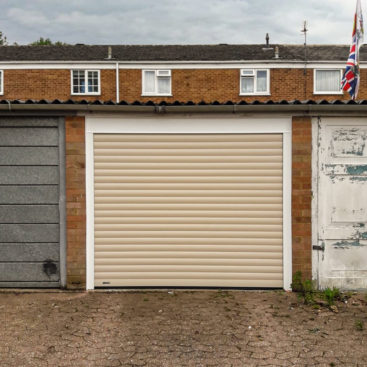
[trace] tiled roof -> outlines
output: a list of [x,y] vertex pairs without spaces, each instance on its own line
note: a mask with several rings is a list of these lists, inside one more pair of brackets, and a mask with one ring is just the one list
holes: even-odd
[[[242,61],[259,61],[263,60],[274,61],[303,61],[305,57],[305,50],[303,45],[271,45],[267,49],[265,45],[252,45],[246,44],[240,45],[220,44],[218,45],[111,45],[113,61]],[[78,45],[65,46],[0,46],[0,61],[105,61],[108,56],[108,45]],[[308,45],[307,50],[307,60],[312,61],[346,61],[349,51],[349,46],[343,45]],[[367,60],[367,46],[361,48],[361,60]],[[275,59],[275,47],[279,47],[279,59]]]
[[143,102],[137,101],[131,103],[124,101],[117,103],[113,101],[102,101],[98,100],[94,101],[81,100],[79,101],[71,100],[61,101],[57,99],[51,101],[49,100],[32,100],[0,100],[0,105],[58,105],[69,105],[79,106],[87,105],[92,106],[98,105],[99,106],[243,106],[250,105],[254,106],[258,105],[267,106],[277,106],[286,105],[290,106],[299,105],[307,106],[308,105],[326,105],[330,106],[341,105],[367,105],[367,100],[354,101],[352,100],[335,100],[331,101],[323,100],[303,100],[305,101],[296,100],[286,101],[288,100],[276,101],[269,100],[265,102],[257,101],[257,100],[250,102],[243,101],[239,102],[228,101],[223,103],[217,101],[209,102],[202,101],[198,103],[195,103],[191,101],[185,102],[175,101],[171,103],[169,102],[163,101],[156,103],[152,101]]

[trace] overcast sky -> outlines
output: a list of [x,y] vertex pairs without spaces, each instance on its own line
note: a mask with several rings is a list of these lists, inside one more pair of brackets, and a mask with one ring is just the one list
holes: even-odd
[[[7,36],[9,43],[27,44],[42,37],[73,44],[77,43],[94,44],[204,44],[227,43],[263,43],[266,32],[270,34],[270,43],[302,44],[304,39],[301,30],[304,20],[308,21],[308,44],[350,44],[356,0],[0,0],[0,30]],[[362,0],[363,15],[367,23],[367,0]]]

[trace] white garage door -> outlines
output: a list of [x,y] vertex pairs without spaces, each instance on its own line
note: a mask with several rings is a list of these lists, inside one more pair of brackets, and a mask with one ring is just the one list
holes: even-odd
[[94,134],[93,144],[94,154],[94,285],[98,287],[128,286],[243,287],[283,287],[283,134]]
[[344,289],[367,289],[367,147],[367,122],[365,118],[323,118],[319,125],[318,178],[318,249],[316,253],[319,284],[320,288],[337,287]]

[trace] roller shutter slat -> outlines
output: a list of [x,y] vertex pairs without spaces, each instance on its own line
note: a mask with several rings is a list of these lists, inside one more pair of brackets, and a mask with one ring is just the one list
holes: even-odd
[[118,217],[123,218],[127,217],[131,218],[136,217],[149,217],[153,218],[168,217],[195,217],[199,216],[202,218],[255,218],[253,219],[262,218],[277,218],[282,220],[282,211],[275,211],[277,210],[267,211],[266,215],[263,211],[248,211],[244,210],[240,211],[226,210],[172,210],[168,211],[164,210],[121,210],[110,204],[106,205],[99,204],[95,206],[95,218],[104,217]]
[[199,156],[215,157],[226,156],[231,156],[241,158],[244,156],[250,157],[273,156],[282,156],[282,150],[280,146],[278,149],[270,149],[261,147],[249,149],[236,149],[228,147],[222,147],[224,148],[206,149],[177,149],[173,148],[169,149],[95,149],[95,153],[98,157],[98,161],[104,160],[105,161],[109,161],[112,159],[121,160],[127,157],[154,156],[161,158],[167,157],[167,155],[178,158],[182,156]]
[[95,190],[112,189],[119,189],[123,184],[130,183],[154,183],[165,184],[174,183],[172,184],[181,183],[193,184],[200,183],[239,183],[243,184],[254,183],[258,183],[260,179],[264,183],[282,183],[281,177],[222,177],[184,177],[180,176],[176,177],[156,177],[148,176],[150,177],[132,176],[125,176],[120,178],[118,182],[105,182],[101,183],[95,182]]
[[[102,170],[96,170],[99,176],[95,178],[95,183],[109,183],[122,182],[125,178],[130,177],[134,178],[141,177],[150,177],[152,176],[173,179],[177,177],[183,178],[190,177],[200,177],[204,179],[208,176],[214,176],[223,178],[223,170],[212,170],[208,169],[202,170],[188,170],[190,169],[182,170],[175,169],[167,170],[150,169],[144,170],[131,170],[125,169],[119,176],[115,171],[110,173],[114,176],[104,176]],[[226,170],[225,173],[229,177],[242,179],[244,177],[250,177],[257,176],[255,177],[271,176],[280,177],[282,173],[282,169],[250,169],[244,170]]]
[[[253,148],[258,149],[259,145],[259,141],[231,141],[233,142],[219,141],[214,142],[206,141],[183,141],[185,142],[171,141],[137,141],[133,142],[129,141],[120,142],[112,141],[100,141],[102,142],[95,141],[94,145],[96,152],[100,149],[107,149],[105,150],[117,149],[190,149],[249,149]],[[261,141],[261,146],[265,149],[282,149],[282,141],[270,141]]]
[[282,156],[248,156],[244,157],[238,156],[187,156],[189,157],[181,156],[176,157],[168,155],[166,156],[155,156],[151,154],[147,156],[127,156],[123,161],[122,157],[110,156],[112,157],[95,157],[95,165],[103,164],[107,167],[115,168],[119,168],[119,166],[125,160],[128,160],[130,164],[133,163],[139,163],[143,164],[150,163],[193,164],[204,163],[225,164],[229,163],[234,164],[247,164],[267,163],[271,162],[278,163],[282,161]]
[[149,231],[145,230],[133,231],[113,231],[95,231],[95,238],[117,238],[124,237],[129,238],[142,237],[165,238],[170,237],[193,238],[206,238],[211,236],[219,238],[241,238],[245,237],[258,238],[281,238],[282,236],[281,232],[277,231],[272,232],[268,231],[267,232],[259,231],[202,231],[190,231],[186,230],[180,231]]
[[222,248],[223,251],[231,251],[232,248],[235,251],[239,251],[243,248],[243,251],[251,251],[266,251],[270,248],[269,246],[281,246],[282,242],[282,239],[270,238],[272,239],[262,238],[253,238],[249,237],[245,238],[227,238],[225,239],[212,237],[189,239],[173,237],[159,238],[147,237],[123,238],[105,238],[95,239],[96,249],[97,247],[106,246],[103,248],[112,248],[121,251],[132,245],[139,249],[145,246],[151,250],[155,248],[154,246],[159,246],[158,250],[160,249],[169,250],[173,247],[166,247],[174,245],[174,249],[179,249],[191,248],[192,245],[199,250],[210,250],[214,249],[218,251]]
[[277,267],[282,266],[282,259],[251,259],[247,258],[245,259],[237,258],[235,259],[222,257],[218,259],[212,258],[199,259],[194,257],[186,258],[177,258],[177,253],[174,257],[148,258],[143,257],[135,258],[111,258],[97,259],[94,266],[104,268],[108,267],[108,270],[124,266],[135,267],[143,266],[149,268],[149,266],[155,267],[160,265],[165,266],[194,266],[192,267],[201,266],[222,266],[235,267],[242,266]]
[[[212,190],[204,189],[196,189],[184,190],[180,189],[162,190],[161,189],[137,190],[132,189],[130,190],[120,190],[116,191],[117,197],[143,197],[148,196],[152,197],[156,196],[163,197],[171,196],[178,197],[192,197],[197,196],[201,197],[205,196],[210,197],[227,197],[231,196],[236,197],[282,197],[282,190],[280,189],[276,190],[272,189],[264,190],[257,190],[246,189],[242,186],[241,189],[228,189],[224,190],[210,189]],[[102,196],[103,191],[95,190],[95,197]],[[107,190],[105,191],[110,192],[113,194],[112,190]]]
[[282,287],[282,134],[94,134],[95,251],[95,286],[205,286]]
[[94,134],[94,142],[122,142],[120,143],[129,142],[135,142],[139,143],[144,142],[184,142],[182,143],[197,142],[200,144],[204,142],[222,142],[226,143],[230,146],[232,142],[282,142],[282,134],[176,134],[178,135],[172,134]]
[[226,174],[226,170],[252,170],[255,172],[256,170],[273,169],[282,169],[282,163],[279,157],[279,162],[274,162],[270,163],[266,162],[248,162],[244,163],[234,162],[211,162],[201,163],[197,162],[193,163],[181,162],[168,162],[164,163],[160,162],[141,162],[139,163],[135,162],[113,163],[100,163],[96,162],[94,163],[95,171],[95,176],[102,175],[108,175],[113,176],[119,173],[123,175],[125,170],[133,170],[131,169],[140,170],[142,169],[147,170],[152,169],[171,170],[187,170],[185,169],[194,170],[224,170],[223,174]]
[[172,217],[163,217],[159,218],[153,217],[121,217],[118,215],[114,216],[102,215],[99,216],[96,212],[95,217],[95,225],[102,224],[156,224],[154,223],[160,224],[164,223],[165,224],[221,224],[252,224],[256,225],[277,224],[282,224],[282,220],[279,218],[239,218],[235,217],[227,218],[208,218],[196,217],[186,218],[180,217],[176,218]]
[[178,273],[182,272],[189,273],[228,273],[259,273],[266,274],[281,273],[281,266],[261,266],[257,265],[251,266],[243,266],[228,265],[224,266],[216,265],[211,266],[209,265],[166,265],[162,264],[156,265],[148,265],[144,264],[136,265],[114,265],[108,264],[106,265],[95,265],[95,272],[98,273],[108,272],[115,273],[154,273],[152,272],[161,273]]
[[[185,261],[189,261],[192,259],[204,261],[214,259],[221,260],[231,259],[250,262],[253,261],[270,261],[268,262],[276,261],[278,265],[282,258],[281,254],[278,252],[240,252],[236,251],[230,252],[203,252],[195,250],[197,251],[180,251],[179,255],[179,259],[185,259]],[[100,264],[107,263],[112,261],[120,263],[126,261],[132,261],[137,262],[141,259],[149,263],[149,261],[155,261],[157,262],[166,260],[170,261],[173,259],[177,260],[177,251],[146,251],[148,250],[140,251],[127,251],[121,252],[100,250],[96,249],[101,260],[97,259],[96,264],[99,262]]]
[[208,231],[212,230],[219,231],[261,231],[265,232],[270,231],[272,232],[281,230],[282,226],[281,225],[247,224],[198,224],[194,223],[178,224],[161,223],[145,224],[107,224],[95,224],[95,229],[96,233],[100,232],[121,231],[133,231],[137,230],[148,231],[178,231],[182,230],[189,231]]
[[[229,211],[229,210],[236,211],[241,211],[245,210],[250,211],[263,211],[265,216],[272,211],[276,211],[278,212],[282,210],[282,205],[276,204],[206,204],[160,204],[131,204],[115,203],[109,198],[100,199],[98,202],[96,197],[97,204],[103,204],[99,207],[103,208],[134,211],[135,210],[167,210],[167,214],[169,215],[169,210],[212,210],[216,211],[220,210]],[[116,198],[116,201],[121,201],[121,198]],[[133,212],[130,213],[133,215]]]
[[217,279],[217,284],[222,280],[281,280],[282,278],[281,272],[265,272],[267,273],[253,272],[251,268],[251,272],[223,272],[225,271],[212,272],[176,271],[158,272],[160,271],[144,272],[140,271],[134,272],[113,272],[109,271],[105,272],[97,272],[95,275],[96,280],[101,280],[106,279],[110,280],[137,279],[141,279],[144,283],[150,279],[156,280],[161,279],[169,280],[172,279],[196,279],[200,280],[209,279]]

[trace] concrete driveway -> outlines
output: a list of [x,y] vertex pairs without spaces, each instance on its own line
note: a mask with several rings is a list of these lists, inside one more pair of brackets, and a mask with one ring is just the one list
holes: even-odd
[[367,297],[363,294],[356,294],[346,303],[339,302],[337,314],[325,308],[319,309],[303,305],[295,294],[282,292],[233,291],[229,292],[214,291],[96,292],[82,293],[58,292],[0,292],[0,367],[42,366],[160,366],[241,366],[367,366]]

